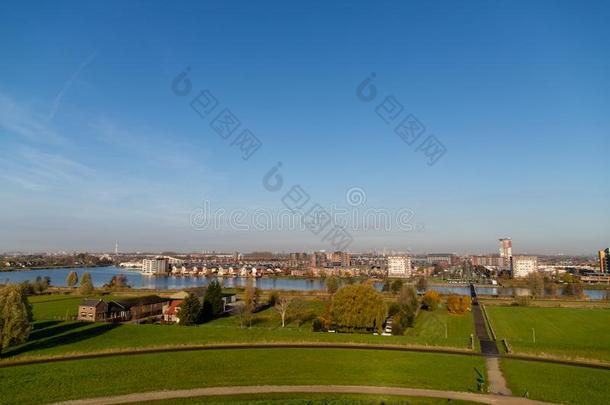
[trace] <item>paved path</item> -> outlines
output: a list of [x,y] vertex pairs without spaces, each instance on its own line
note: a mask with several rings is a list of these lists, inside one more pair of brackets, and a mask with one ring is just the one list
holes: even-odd
[[493,394],[504,395],[512,395],[511,390],[507,386],[506,381],[500,369],[499,365],[499,361],[497,357],[491,357],[486,359],[486,365],[488,380],[488,391]]
[[472,309],[475,331],[479,340],[481,348],[481,352],[488,355],[498,355],[499,353],[494,339],[490,337],[486,327],[486,323],[480,307],[478,303],[476,292],[473,285],[471,284]]
[[505,379],[499,366],[499,361],[497,356],[500,354],[495,341],[494,337],[490,335],[486,327],[486,321],[479,303],[474,285],[470,285],[472,301],[472,308],[475,330],[480,343],[481,351],[484,355],[491,356],[486,358],[487,379],[488,385],[488,391],[494,394],[503,395],[511,395],[512,393],[508,387]]
[[356,386],[328,385],[324,386],[310,385],[300,385],[298,386],[251,386],[200,388],[184,390],[162,391],[140,393],[116,396],[85,399],[61,402],[55,405],[105,405],[162,400],[207,396],[251,394],[282,393],[334,393],[355,394],[394,395],[439,398],[456,400],[471,401],[488,404],[501,405],[541,405],[546,403],[519,397],[513,397],[485,394],[477,394],[468,392],[446,391],[422,389],[390,387]]

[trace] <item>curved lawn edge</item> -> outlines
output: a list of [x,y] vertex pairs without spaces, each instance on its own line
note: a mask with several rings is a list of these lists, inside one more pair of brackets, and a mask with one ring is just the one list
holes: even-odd
[[155,346],[140,348],[131,348],[72,353],[58,355],[6,358],[0,361],[0,368],[15,366],[47,363],[76,360],[145,354],[164,353],[188,351],[217,350],[245,349],[290,348],[350,349],[398,351],[445,354],[453,354],[475,356],[482,355],[471,350],[447,347],[411,345],[394,345],[386,344],[380,345],[361,343],[295,342],[231,343],[221,344],[185,345]]
[[395,387],[363,386],[333,385],[265,385],[263,386],[247,386],[213,387],[166,391],[155,391],[122,395],[65,401],[56,403],[55,405],[104,405],[186,398],[233,395],[283,393],[330,393],[353,394],[393,395],[416,397],[439,398],[443,399],[468,401],[487,404],[508,405],[541,405],[547,403],[518,397],[451,391]]
[[558,358],[510,354],[489,355],[473,351],[454,348],[448,348],[425,346],[383,345],[361,344],[313,343],[253,343],[245,344],[241,343],[173,346],[151,347],[139,349],[117,350],[97,352],[81,353],[67,355],[38,357],[26,359],[19,358],[0,361],[0,368],[4,368],[27,365],[113,357],[163,353],[215,350],[262,349],[326,349],[399,351],[406,352],[469,356],[474,357],[492,357],[572,366],[610,370],[610,364],[591,362],[575,361]]

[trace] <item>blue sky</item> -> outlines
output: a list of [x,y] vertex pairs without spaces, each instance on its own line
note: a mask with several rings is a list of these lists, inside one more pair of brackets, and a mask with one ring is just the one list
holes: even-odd
[[[393,216],[402,209],[413,213],[411,229],[353,229],[350,250],[392,249],[406,251],[495,252],[497,237],[512,236],[515,252],[589,254],[610,244],[609,188],[610,90],[610,7],[606,2],[332,2],[201,2],[57,3],[3,2],[0,6],[0,250],[112,250],[117,238],[122,250],[304,250],[332,248],[321,237],[306,230],[193,229],[192,216],[207,200],[213,209],[276,212],[284,207],[280,199],[289,185],[298,184],[310,195],[310,203],[354,209],[346,203],[346,190],[356,187],[365,191],[367,200],[356,209],[386,210]],[[230,108],[243,124],[259,138],[263,146],[245,162],[238,149],[209,128],[213,117],[202,118],[189,107],[189,100],[206,88],[219,100],[219,108]],[[374,110],[390,94],[404,106],[401,118],[411,113],[446,147],[446,153],[431,167],[422,151],[402,141]],[[272,193],[262,186],[262,177],[279,161],[286,189]],[[368,104],[356,97],[356,87],[373,71],[378,97]],[[171,89],[172,80],[188,66],[193,90],[187,97],[176,96]]]

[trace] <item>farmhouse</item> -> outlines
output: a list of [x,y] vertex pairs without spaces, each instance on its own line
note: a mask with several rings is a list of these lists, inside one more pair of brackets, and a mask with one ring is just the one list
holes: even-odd
[[150,295],[150,296],[136,297],[114,302],[111,308],[123,315],[121,318],[124,320],[134,320],[146,318],[148,317],[162,314],[163,305],[171,301],[170,299],[161,297],[154,295]]
[[131,319],[130,318],[130,313],[129,309],[125,305],[115,301],[110,301],[108,304],[108,314],[107,321],[119,322]]
[[107,303],[100,299],[85,299],[79,307],[78,315],[78,319],[81,320],[94,322],[99,321],[113,321],[118,322],[142,319],[153,316],[162,315],[164,305],[168,304],[173,300],[153,295],[150,296],[136,297],[118,301],[111,301]]
[[83,321],[87,321],[94,322],[107,320],[106,319],[108,311],[108,304],[100,299],[85,299],[79,306],[77,319]]

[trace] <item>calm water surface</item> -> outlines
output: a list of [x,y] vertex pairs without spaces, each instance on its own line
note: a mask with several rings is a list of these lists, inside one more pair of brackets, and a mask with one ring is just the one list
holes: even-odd
[[[0,272],[0,283],[10,282],[17,283],[24,281],[33,281],[37,276],[50,277],[52,286],[65,286],[68,274],[72,271],[76,271],[80,279],[83,273],[90,272],[94,286],[100,287],[109,282],[113,275],[125,274],[129,284],[134,288],[161,289],[181,289],[206,285],[215,278],[197,277],[182,277],[170,276],[164,277],[144,276],[137,270],[130,270],[111,266],[109,267],[74,268],[63,268],[39,270],[30,270],[6,272]],[[256,287],[267,290],[275,289],[282,290],[313,291],[325,289],[324,279],[316,279],[290,278],[282,277],[260,278],[252,280]],[[527,288],[504,288],[503,287],[477,287],[477,293],[487,295],[524,295],[529,292]],[[428,287],[444,294],[452,293],[464,295],[470,295],[469,287],[446,285],[432,285]],[[226,287],[241,287],[246,286],[248,278],[234,277],[236,278],[218,278],[222,285]],[[592,299],[603,299],[605,294],[604,290],[590,290],[584,289],[585,294]],[[380,290],[383,284],[376,282],[376,288]]]

